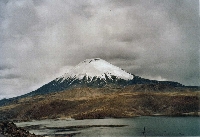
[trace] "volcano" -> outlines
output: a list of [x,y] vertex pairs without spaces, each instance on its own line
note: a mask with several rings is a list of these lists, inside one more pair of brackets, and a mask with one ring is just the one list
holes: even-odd
[[159,91],[157,90],[163,91],[166,89],[177,87],[184,87],[183,85],[177,82],[169,81],[159,81],[146,79],[127,72],[120,68],[111,64],[108,62],[102,59],[98,58],[94,58],[92,59],[87,59],[81,62],[70,70],[70,71],[42,86],[36,90],[29,93],[23,95],[9,99],[4,99],[0,101],[0,106],[1,106],[19,99],[24,97],[31,96],[42,95],[51,93],[56,92],[64,91],[75,88],[87,88],[85,87],[94,88],[123,88],[130,85],[139,85],[140,89],[142,90],[146,90],[146,88],[150,89],[152,91]]
[[193,91],[199,91],[199,87],[187,87],[177,82],[169,81],[159,81],[146,79],[127,72],[120,68],[111,64],[100,58],[96,58],[92,59],[88,59],[81,62],[69,71],[61,76],[44,85],[36,90],[18,97],[0,100],[0,120],[10,119],[19,120],[44,119],[61,118],[62,116],[77,119],[99,118],[112,117],[122,118],[123,117],[131,117],[141,115],[152,115],[156,114],[171,115],[183,115],[183,113],[198,112],[199,101],[197,93]]
[[87,59],[81,62],[73,68],[67,73],[55,79],[36,90],[27,94],[30,95],[46,94],[48,93],[61,91],[73,88],[84,87],[100,88],[108,86],[116,87],[129,85],[131,80],[133,80],[135,76],[134,75],[127,72],[116,66],[115,66],[104,60],[99,58],[95,58],[93,59]]
[[160,81],[145,79],[138,76],[136,76],[127,72],[116,66],[115,66],[104,60],[99,58],[95,58],[93,59],[87,59],[81,62],[73,68],[67,73],[59,77],[44,85],[38,89],[32,92],[27,94],[29,96],[41,94],[46,94],[48,93],[61,91],[73,88],[90,87],[94,88],[111,87],[122,87],[130,85],[139,84],[162,84],[169,85],[175,87],[179,87],[183,86],[183,85],[177,82],[167,81]]

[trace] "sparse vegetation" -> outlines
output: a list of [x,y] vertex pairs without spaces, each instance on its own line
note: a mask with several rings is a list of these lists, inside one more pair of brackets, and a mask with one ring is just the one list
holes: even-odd
[[123,88],[81,88],[73,89],[66,91],[49,94],[45,95],[41,95],[30,98],[31,97],[21,99],[17,103],[6,106],[0,108],[0,114],[2,118],[6,119],[21,120],[44,119],[51,118],[51,119],[58,118],[71,117],[77,119],[96,118],[113,117],[117,118],[124,117],[131,117],[143,115],[168,115],[172,116],[183,115],[198,115],[199,107],[199,92],[180,91],[178,92],[167,92],[135,91],[136,87],[130,86]]

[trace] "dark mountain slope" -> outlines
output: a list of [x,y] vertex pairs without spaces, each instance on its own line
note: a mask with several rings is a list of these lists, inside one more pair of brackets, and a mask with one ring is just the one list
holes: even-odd
[[[26,97],[39,95],[43,95],[51,93],[58,92],[75,88],[82,87],[100,88],[107,87],[113,88],[118,87],[125,87],[131,85],[143,85],[143,89],[145,92],[145,87],[147,87],[146,85],[154,87],[155,91],[164,91],[166,90],[175,88],[181,90],[179,89],[187,90],[185,89],[192,90],[199,90],[199,88],[197,87],[186,87],[183,85],[177,82],[169,81],[159,81],[142,78],[126,72],[120,68],[113,65],[109,63],[104,60],[97,58],[95,59],[89,59],[84,61],[80,63],[72,69],[67,73],[62,76],[57,78],[46,84],[36,90],[21,96],[8,99],[6,99],[0,100],[0,106],[6,105]],[[161,87],[162,84],[162,89]]]

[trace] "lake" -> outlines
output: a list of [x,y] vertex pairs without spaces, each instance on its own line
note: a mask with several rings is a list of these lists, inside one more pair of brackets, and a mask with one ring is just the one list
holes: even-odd
[[147,116],[140,116],[142,117],[128,118],[123,118],[117,119],[113,118],[99,119],[74,120],[44,120],[38,121],[26,122],[14,123],[20,127],[29,127],[29,131],[32,133],[49,136],[73,134],[76,137],[81,137],[83,136],[92,137],[96,136],[101,137],[127,136],[127,137],[132,136],[200,136],[200,117],[173,117],[157,116],[153,117]]

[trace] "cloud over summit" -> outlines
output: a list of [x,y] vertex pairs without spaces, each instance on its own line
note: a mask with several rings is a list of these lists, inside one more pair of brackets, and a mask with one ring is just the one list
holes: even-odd
[[3,97],[13,96],[29,92],[37,88],[43,84],[60,75],[64,70],[72,67],[85,59],[99,57],[134,74],[149,78],[177,81],[186,85],[200,85],[199,80],[199,46],[198,33],[199,27],[198,0],[189,1],[187,0],[163,0],[162,2],[158,0],[142,1],[135,0],[117,1],[104,1],[76,0],[72,1],[68,0],[7,0],[2,0],[0,3],[0,67],[0,96]]

